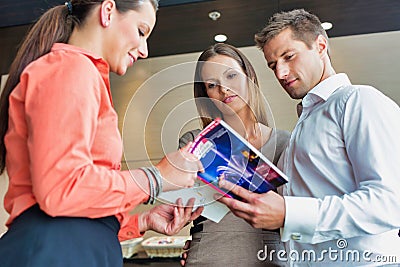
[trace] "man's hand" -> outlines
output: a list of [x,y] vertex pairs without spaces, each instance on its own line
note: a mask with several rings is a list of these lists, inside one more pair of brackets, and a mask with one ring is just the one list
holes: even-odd
[[155,206],[154,208],[139,215],[139,228],[141,232],[152,230],[164,234],[169,235],[173,235],[178,233],[182,228],[195,219],[200,216],[204,208],[205,207],[198,207],[193,213],[192,210],[194,205],[195,199],[191,198],[188,202],[186,206],[183,206],[182,199],[178,199],[176,205],[170,204],[163,204]]
[[227,197],[222,197],[216,194],[216,199],[227,206],[236,216],[242,218],[252,226],[255,228],[260,228],[272,230],[283,227],[285,218],[285,207],[284,198],[278,194],[272,191],[263,194],[253,193],[239,186],[233,184],[225,180],[220,180],[219,185],[221,187],[229,190],[234,194],[242,198],[239,200]]

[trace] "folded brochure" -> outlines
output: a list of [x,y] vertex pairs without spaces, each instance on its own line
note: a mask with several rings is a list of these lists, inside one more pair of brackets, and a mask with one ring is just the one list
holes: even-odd
[[237,197],[227,190],[219,187],[217,182],[221,179],[225,179],[250,191],[258,193],[264,193],[275,189],[288,181],[287,177],[269,160],[221,119],[216,119],[202,130],[192,143],[189,149],[189,151],[198,157],[202,163],[204,168],[204,173],[198,172],[198,180],[193,188],[187,188],[175,191],[162,193],[158,198],[172,202],[175,202],[177,198],[181,197],[185,203],[189,198],[194,197],[196,198],[195,206],[202,205],[205,207],[202,216],[217,222],[221,220],[229,210],[227,207],[214,199],[214,194],[218,192],[223,195],[229,197]]

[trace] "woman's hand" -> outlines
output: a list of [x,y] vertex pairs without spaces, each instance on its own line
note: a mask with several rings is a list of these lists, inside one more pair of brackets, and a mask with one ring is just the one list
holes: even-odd
[[148,230],[152,230],[166,235],[174,235],[178,233],[182,228],[195,219],[200,216],[204,208],[205,207],[199,207],[194,211],[192,212],[195,201],[195,198],[190,198],[186,206],[183,206],[182,199],[178,199],[176,204],[163,204],[155,206],[154,208],[139,215],[139,226],[140,232],[144,232]]
[[182,267],[185,266],[188,255],[188,249],[190,248],[191,242],[192,241],[188,240],[185,243],[185,244],[183,248],[184,251],[181,257],[180,263]]
[[168,154],[159,162],[156,166],[160,172],[163,178],[163,191],[168,191],[191,187],[194,185],[194,182],[197,177],[197,172],[204,172],[203,167],[200,161],[197,157],[188,151],[191,142],[184,147],[178,150]]

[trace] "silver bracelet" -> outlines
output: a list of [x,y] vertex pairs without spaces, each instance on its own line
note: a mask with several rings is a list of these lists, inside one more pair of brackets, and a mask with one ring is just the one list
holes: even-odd
[[156,197],[160,194],[162,193],[163,187],[163,178],[158,168],[154,166],[151,166],[149,169],[155,178],[157,184]]
[[143,204],[149,204],[151,205],[155,203],[155,199],[156,191],[154,185],[153,176],[151,172],[150,172],[148,167],[143,167],[138,169],[142,170],[145,173],[149,181],[149,197],[148,201]]

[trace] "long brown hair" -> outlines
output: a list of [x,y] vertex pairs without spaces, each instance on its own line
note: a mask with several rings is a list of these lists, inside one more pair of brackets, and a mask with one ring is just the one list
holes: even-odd
[[[4,172],[5,167],[6,149],[4,142],[4,138],[8,128],[9,112],[8,114],[9,104],[9,96],[20,81],[20,76],[23,71],[29,64],[45,54],[49,53],[54,43],[67,43],[74,28],[82,25],[92,10],[103,2],[102,0],[71,0],[68,4],[55,6],[43,14],[30,30],[22,43],[12,64],[9,71],[9,75],[0,99],[0,174]],[[119,12],[123,13],[130,10],[138,10],[144,2],[150,2],[156,11],[158,8],[158,0],[115,0],[116,7]]]
[[220,111],[208,97],[206,90],[206,88],[201,75],[202,69],[204,62],[217,55],[225,55],[235,60],[240,66],[245,74],[248,78],[249,97],[248,104],[254,116],[253,118],[255,122],[259,122],[268,126],[268,123],[266,107],[266,103],[262,101],[264,99],[259,87],[255,70],[245,55],[235,47],[224,43],[218,43],[211,46],[204,51],[202,53],[199,57],[196,67],[195,73],[194,90],[194,94],[196,106],[201,119],[203,128],[209,124],[214,119],[218,117],[223,118],[223,117]]

